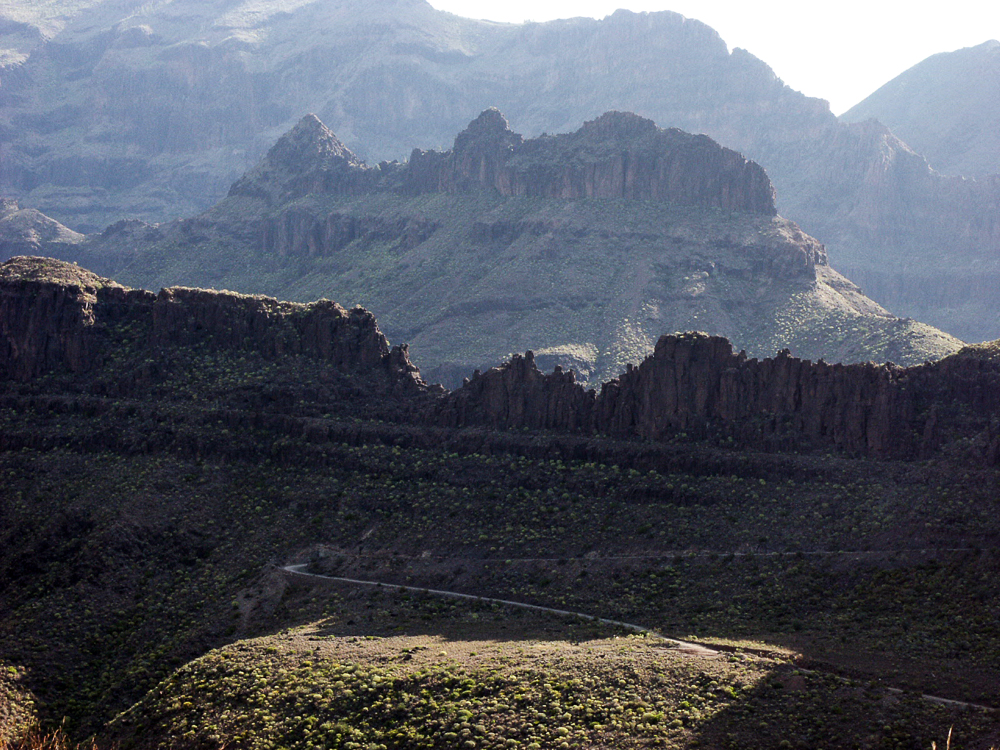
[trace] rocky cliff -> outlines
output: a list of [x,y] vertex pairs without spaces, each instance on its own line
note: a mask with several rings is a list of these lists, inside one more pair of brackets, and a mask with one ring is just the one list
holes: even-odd
[[526,428],[599,433],[660,441],[691,438],[720,440],[726,444],[765,450],[803,451],[833,449],[855,455],[882,458],[918,458],[935,454],[944,446],[962,450],[992,464],[1000,461],[1000,370],[993,345],[988,354],[972,348],[934,364],[903,368],[892,365],[833,365],[794,358],[785,351],[762,361],[734,352],[729,340],[698,333],[662,336],[651,356],[601,387],[599,395],[576,384],[571,372],[540,373],[530,352],[486,373],[479,373],[439,403],[437,420],[449,426],[480,425],[510,429]]
[[[312,414],[316,408],[336,412],[344,402],[378,404],[379,414],[420,428],[481,426],[511,430],[530,429],[662,441],[705,439],[767,451],[834,451],[881,458],[918,458],[950,451],[992,462],[1000,461],[1000,344],[970,348],[937,363],[905,368],[889,365],[833,365],[794,358],[786,351],[761,361],[735,352],[727,339],[696,333],[662,336],[651,355],[596,390],[585,390],[570,371],[540,372],[531,352],[473,376],[452,393],[425,386],[404,345],[390,349],[372,314],[325,301],[305,305],[202,289],[171,288],[155,293],[127,288],[70,264],[44,259],[18,257],[0,266],[0,379],[36,385],[35,389],[183,400],[191,382],[219,379],[211,389],[228,399],[224,423],[242,428],[249,424],[239,411],[268,405],[271,411]],[[289,364],[297,398],[275,390]],[[307,428],[318,440],[329,431],[321,423]],[[236,381],[234,370],[251,368]]]
[[445,154],[415,150],[410,158],[405,184],[410,192],[469,192],[479,189],[494,189],[502,195],[568,199],[599,198],[661,201],[685,205],[708,206],[734,211],[775,216],[774,191],[764,170],[738,153],[721,147],[708,137],[688,134],[676,129],[662,130],[653,122],[632,113],[608,112],[573,133],[526,140],[511,131],[505,118],[497,109],[486,110],[457,137],[453,149]]
[[333,302],[319,301],[308,305],[280,302],[270,298],[187,288],[166,288],[157,294],[127,288],[70,264],[43,258],[17,257],[0,266],[0,378],[27,382],[48,372],[91,373],[105,367],[123,348],[147,350],[202,347],[214,351],[246,351],[271,361],[300,356],[318,361],[336,373],[359,373],[371,379],[374,389],[401,395],[420,393],[424,387],[416,368],[409,362],[406,346],[390,348],[372,315],[359,307],[349,311]]
[[609,112],[572,133],[526,140],[512,131],[503,115],[493,107],[483,112],[455,138],[453,148],[445,152],[414,150],[406,164],[381,164],[372,169],[362,162],[314,115],[305,116],[290,132],[282,136],[260,164],[233,184],[228,196],[264,199],[269,206],[281,206],[306,196],[357,195],[384,190],[413,195],[441,193],[469,195],[485,191],[505,197],[644,200],[776,216],[773,188],[763,168],[706,137],[658,128],[654,122],[631,113]]

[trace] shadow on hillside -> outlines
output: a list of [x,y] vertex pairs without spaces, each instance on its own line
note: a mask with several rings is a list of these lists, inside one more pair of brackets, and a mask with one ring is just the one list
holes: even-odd
[[[1000,742],[1000,715],[979,710],[937,705],[914,693],[896,692],[863,680],[853,680],[822,672],[802,669],[791,663],[776,664],[764,679],[738,692],[734,700],[708,689],[698,707],[706,718],[696,723],[694,733],[701,748],[801,748],[898,748],[902,750],[929,750],[933,743],[943,748],[951,731],[951,747],[969,750],[988,750]],[[753,744],[745,744],[749,728]],[[736,660],[739,656],[723,657]]]

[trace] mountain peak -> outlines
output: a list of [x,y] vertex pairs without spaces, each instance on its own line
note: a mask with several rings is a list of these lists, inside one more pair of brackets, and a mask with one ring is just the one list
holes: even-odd
[[498,148],[504,150],[515,148],[523,142],[522,136],[512,131],[506,118],[496,107],[490,107],[484,111],[475,119],[455,138],[454,151],[460,153]]
[[632,112],[610,111],[603,114],[594,120],[584,123],[581,132],[586,135],[595,136],[601,138],[625,138],[644,135],[658,131],[659,129],[655,122]]
[[316,115],[311,113],[304,116],[294,127],[278,140],[268,153],[266,160],[276,163],[291,169],[305,169],[313,166],[316,160],[328,161],[332,159],[341,159],[360,164],[359,160]]
[[230,190],[229,196],[240,195],[261,198],[273,202],[277,200],[288,200],[313,192],[322,192],[330,174],[341,175],[346,172],[361,172],[367,170],[366,165],[338,139],[336,135],[314,114],[310,113],[301,118],[297,124],[276,142],[259,165],[234,183]]

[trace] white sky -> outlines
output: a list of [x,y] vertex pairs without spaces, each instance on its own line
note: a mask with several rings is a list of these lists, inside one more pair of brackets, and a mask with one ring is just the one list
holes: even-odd
[[433,7],[463,16],[509,22],[540,21],[578,16],[601,18],[622,7],[635,11],[671,10],[704,22],[719,32],[730,48],[743,47],[766,62],[790,86],[806,94],[828,100],[835,114],[842,113],[903,71],[932,54],[976,45],[991,39],[1000,39],[1000,3],[995,0],[955,0],[945,3],[890,0],[840,0],[821,2],[803,0],[616,0],[428,0]]

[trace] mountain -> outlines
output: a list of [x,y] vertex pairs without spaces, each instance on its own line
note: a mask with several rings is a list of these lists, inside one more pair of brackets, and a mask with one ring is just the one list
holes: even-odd
[[851,123],[877,118],[916,151],[924,156],[935,170],[944,174],[978,177],[1000,174],[1000,135],[996,126],[1000,119],[1000,42],[991,40],[977,46],[931,56],[898,76],[842,115],[840,120]]
[[945,177],[879,123],[840,123],[824,102],[792,91],[761,61],[742,49],[731,50],[709,26],[676,14],[618,12],[600,21],[581,18],[537,24],[511,25],[469,20],[438,11],[421,0],[374,4],[355,0],[296,2],[270,0],[239,9],[228,3],[181,0],[165,4],[97,2],[47,3],[16,0],[3,8],[7,65],[0,71],[1,193],[78,231],[94,232],[127,217],[153,222],[196,213],[213,204],[305,112],[316,112],[353,151],[371,163],[405,157],[417,145],[441,148],[478,112],[495,105],[527,136],[566,131],[609,110],[630,110],[666,126],[707,135],[764,166],[777,188],[779,211],[827,246],[836,267],[894,313],[923,320],[967,341],[1000,337],[997,313],[1000,188],[995,180]]
[[449,152],[414,151],[408,161],[366,166],[314,116],[308,116],[275,144],[260,164],[234,183],[227,198],[202,216],[162,225],[119,224],[72,247],[54,246],[45,252],[78,261],[133,285],[155,288],[172,284],[219,287],[305,300],[323,297],[349,299],[377,312],[389,337],[409,344],[431,380],[453,386],[475,370],[493,367],[513,352],[533,348],[543,363],[574,369],[582,381],[599,383],[647,355],[663,332],[697,329],[728,336],[755,357],[788,347],[799,356],[834,361],[890,360],[909,365],[953,353],[961,343],[927,325],[891,316],[829,267],[824,247],[775,214],[774,189],[761,167],[706,137],[658,128],[653,122],[629,113],[606,113],[575,132],[526,140],[512,131],[499,111],[489,108],[457,136]]
[[[329,302],[302,304],[201,289],[133,290],[67,262],[20,257],[0,265],[0,624],[0,738],[14,744],[33,723],[108,747],[405,743],[454,748],[456,735],[487,749],[570,737],[582,747],[657,745],[675,748],[792,743],[848,748],[870,743],[923,747],[953,727],[956,742],[993,745],[1000,736],[997,714],[923,700],[921,693],[996,706],[999,558],[995,546],[1000,344],[970,347],[939,362],[905,369],[887,365],[830,366],[780,355],[759,361],[734,353],[728,341],[699,334],[665,335],[652,355],[593,394],[564,372],[541,373],[527,353],[449,393],[425,385],[403,347],[391,348],[370,313]],[[597,616],[697,639],[724,653],[721,659],[592,619]],[[308,571],[386,585],[368,587],[289,574],[280,565],[311,562]],[[581,613],[584,619],[477,600],[483,596]],[[468,594],[466,601],[437,597],[434,589]]]

